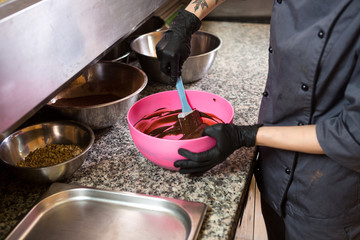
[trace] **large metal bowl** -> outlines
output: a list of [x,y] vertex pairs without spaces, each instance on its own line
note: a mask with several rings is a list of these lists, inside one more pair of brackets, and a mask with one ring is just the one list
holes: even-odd
[[[66,117],[70,119],[84,123],[94,129],[100,129],[112,126],[122,118],[125,118],[127,112],[132,105],[137,101],[139,93],[144,89],[147,84],[147,75],[140,69],[130,65],[122,63],[110,62],[98,62],[87,70],[68,87],[61,92],[50,101],[47,106],[56,110]],[[90,104],[80,104],[74,100],[84,97],[89,99]],[[101,98],[99,96],[107,96],[111,94],[113,98],[106,101],[94,101]],[[68,101],[67,105],[60,104],[63,99]]]
[[[220,38],[210,33],[202,31],[197,31],[192,35],[191,44],[191,53],[189,57],[185,62],[183,66],[182,79],[184,83],[190,83],[199,80],[204,77],[211,67],[215,59],[217,52],[221,46],[222,42]],[[137,56],[141,67],[151,80],[152,80],[164,83],[169,83],[169,77],[160,71],[160,65],[156,53],[156,45],[160,40],[165,31],[159,31],[155,32],[152,32],[141,36],[132,41],[131,47]]]
[[[72,121],[56,121],[54,122],[43,123],[30,126],[15,132],[6,138],[0,145],[0,158],[2,163],[17,176],[28,181],[42,183],[61,181],[70,177],[82,164],[86,158],[90,149],[94,142],[94,133],[90,128],[80,123]],[[24,160],[27,155],[38,148],[44,147],[49,144],[73,144],[78,146],[82,149],[82,153],[64,162],[54,165],[46,167],[22,167],[16,166],[17,163]]]

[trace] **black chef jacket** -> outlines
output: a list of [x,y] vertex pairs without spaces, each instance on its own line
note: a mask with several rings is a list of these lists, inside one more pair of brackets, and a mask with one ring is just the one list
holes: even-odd
[[259,188],[263,197],[279,215],[290,212],[320,224],[349,224],[360,219],[360,26],[360,0],[275,0],[272,13],[269,54],[269,72],[259,114],[259,122],[269,126],[291,126],[307,124],[316,124],[316,132],[318,140],[326,155],[315,155],[281,150],[264,147],[259,148],[258,168],[255,172]]

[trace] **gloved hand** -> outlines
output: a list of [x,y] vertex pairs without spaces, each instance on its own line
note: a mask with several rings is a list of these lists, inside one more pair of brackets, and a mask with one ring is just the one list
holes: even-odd
[[160,70],[170,77],[170,85],[175,86],[178,76],[182,69],[183,64],[190,54],[191,45],[191,38],[192,34],[198,30],[201,26],[201,22],[199,18],[192,13],[185,10],[180,10],[177,15],[171,23],[169,28],[163,35],[161,39],[156,46],[157,57],[160,62]]
[[185,149],[179,149],[178,153],[189,160],[181,160],[175,161],[174,166],[176,167],[180,167],[180,173],[202,173],[212,168],[218,164],[222,162],[237,149],[244,146],[249,147],[255,146],[256,135],[259,127],[261,126],[260,124],[249,126],[237,126],[233,124],[218,124],[206,127],[203,132],[203,136],[210,136],[216,139],[216,145],[212,148],[206,151],[198,153],[194,153],[189,151]]

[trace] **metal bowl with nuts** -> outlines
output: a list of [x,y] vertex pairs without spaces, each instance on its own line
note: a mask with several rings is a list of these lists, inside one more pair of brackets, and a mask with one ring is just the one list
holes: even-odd
[[[50,122],[42,123],[26,127],[13,133],[3,140],[0,145],[0,155],[1,163],[11,171],[15,175],[28,181],[40,183],[45,183],[65,180],[72,176],[75,171],[82,165],[87,156],[89,151],[93,144],[95,139],[93,131],[86,125],[73,121],[56,121]],[[37,150],[52,144],[61,145],[74,145],[81,149],[81,152],[75,156],[60,163],[43,167],[29,167],[19,166],[19,162],[24,162],[27,156],[31,153]]]

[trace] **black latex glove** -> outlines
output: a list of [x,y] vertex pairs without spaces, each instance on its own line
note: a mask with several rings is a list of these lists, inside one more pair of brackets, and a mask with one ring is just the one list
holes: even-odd
[[201,22],[199,18],[192,13],[185,10],[180,10],[177,15],[171,23],[169,28],[163,35],[161,39],[156,46],[157,57],[160,62],[160,70],[170,77],[170,85],[175,86],[178,76],[182,69],[183,64],[190,54],[191,44],[191,38],[192,34],[198,30],[201,26]]
[[179,149],[178,152],[181,155],[187,158],[189,160],[181,160],[175,161],[174,166],[176,167],[180,167],[180,173],[195,173],[197,174],[202,173],[212,168],[218,164],[226,160],[227,157],[229,156],[237,149],[244,146],[249,147],[255,146],[256,136],[258,129],[261,125],[245,126],[237,126],[233,124],[217,124],[210,126],[206,127],[203,132],[203,136],[208,136],[212,137],[216,139],[216,145],[212,148],[206,151],[198,153],[194,153],[189,151],[185,149]]

